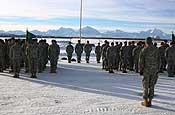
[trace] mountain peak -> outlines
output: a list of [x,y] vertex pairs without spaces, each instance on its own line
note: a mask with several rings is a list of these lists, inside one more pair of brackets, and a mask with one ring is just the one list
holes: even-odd
[[[122,31],[123,30],[118,29],[111,31],[112,30],[108,31],[102,33],[100,32],[96,29],[90,26],[86,26],[82,28],[82,35],[85,37],[121,37],[138,38],[145,38],[149,36],[159,36],[160,38],[169,39],[170,39],[171,35],[169,34],[164,33],[163,31],[157,28],[151,29],[146,31],[134,32],[134,33]],[[53,30],[49,30],[46,32],[44,32],[36,30],[31,31],[33,34],[45,36],[54,36],[71,37],[75,37],[79,36],[79,31],[81,30],[75,31],[74,29],[70,28],[59,27],[61,28]],[[25,35],[25,32],[16,30],[17,31],[6,31],[0,30],[0,35],[8,34],[19,35]]]

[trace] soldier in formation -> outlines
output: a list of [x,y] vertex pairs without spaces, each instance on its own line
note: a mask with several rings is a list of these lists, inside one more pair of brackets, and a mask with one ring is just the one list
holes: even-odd
[[19,78],[20,69],[21,69],[20,65],[22,61],[23,57],[22,45],[21,47],[20,42],[20,40],[16,39],[18,40],[15,40],[15,44],[11,47],[12,58],[11,56],[13,63],[13,68],[14,74],[14,78]]
[[92,50],[92,45],[88,43],[90,42],[88,40],[86,45],[85,43],[84,50],[86,58],[86,63],[89,63],[90,55],[90,54]]
[[37,39],[33,39],[31,43],[29,43],[27,50],[27,56],[29,63],[28,62],[29,66],[29,69],[31,74],[31,78],[37,78],[36,73],[37,73],[38,61],[38,57],[39,59],[38,54],[38,50],[39,52],[38,48]]
[[52,40],[52,43],[49,47],[49,56],[51,67],[50,73],[56,73],[57,66],[57,62],[59,58],[60,52],[60,48],[58,44],[57,45],[56,40]]
[[81,63],[81,56],[83,52],[83,45],[82,45],[80,40],[78,40],[78,42],[75,47],[75,52],[77,56],[77,62],[80,63]]
[[109,69],[108,62],[108,58],[106,54],[107,54],[107,50],[110,46],[109,47],[109,42],[107,41],[105,41],[105,45],[102,50],[102,54],[103,68],[101,69],[105,69],[107,72]]
[[110,47],[107,48],[107,52],[106,55],[108,62],[108,66],[107,64],[109,71],[109,73],[114,73],[113,68],[114,70],[116,56],[116,50],[114,46],[114,42],[112,42]]
[[72,55],[74,51],[74,47],[70,44],[72,43],[70,41],[69,44],[66,48],[66,51],[68,59],[68,63],[71,63]]
[[104,43],[101,48],[102,52],[101,56],[102,54],[102,69],[105,69],[105,53],[104,48],[107,44],[107,40],[105,40]]
[[166,49],[166,58],[168,65],[167,70],[169,78],[170,77],[174,77],[175,73],[175,43],[173,40],[170,45],[172,45]]
[[125,45],[121,47],[121,52],[120,53],[122,64],[122,71],[123,73],[127,73],[128,57],[129,57],[129,47],[127,45],[127,41],[125,41],[124,44]]
[[134,48],[132,53],[134,61],[134,66],[136,74],[137,73],[139,73],[139,69],[138,65],[139,63],[139,56],[142,49],[142,42],[138,42],[136,47]]
[[0,39],[0,72],[3,72],[4,68],[4,41]]
[[100,43],[98,43],[98,44],[95,48],[96,59],[97,63],[100,63],[102,51],[102,46],[101,48]]

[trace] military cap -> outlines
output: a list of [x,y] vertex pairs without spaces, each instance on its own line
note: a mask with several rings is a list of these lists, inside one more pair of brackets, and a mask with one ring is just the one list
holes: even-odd
[[145,38],[147,39],[145,40],[147,44],[152,44],[152,38],[151,37],[147,37],[149,38]]

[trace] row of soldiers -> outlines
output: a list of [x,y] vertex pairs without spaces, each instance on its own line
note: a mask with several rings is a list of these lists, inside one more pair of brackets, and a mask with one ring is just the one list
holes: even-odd
[[[97,63],[100,63],[101,57],[102,59],[102,69],[104,69],[110,73],[114,73],[113,69],[114,70],[119,70],[123,72],[123,73],[127,73],[127,70],[134,71],[137,73],[139,73],[139,59],[140,53],[145,46],[145,42],[141,41],[137,42],[137,44],[136,45],[135,41],[129,42],[125,41],[124,44],[121,42],[115,42],[115,45],[113,41],[111,44],[106,40],[105,40],[104,44],[101,46],[99,42],[95,49]],[[173,77],[175,73],[175,55],[174,42],[170,42],[170,47],[167,40],[166,40],[162,42],[161,43],[160,47],[157,47],[157,43],[156,42],[152,45],[157,48],[159,52],[160,61],[159,62],[159,72],[162,73],[164,72],[162,71],[167,71],[169,77]],[[92,49],[92,45],[91,45],[88,40],[87,42],[84,46],[82,45],[80,40],[79,40],[75,47],[75,52],[77,55],[77,62],[80,63],[81,61],[81,56],[83,52],[84,51],[86,55],[86,62],[89,63],[89,60]],[[72,55],[74,51],[74,47],[70,44],[72,43],[70,41],[69,44],[66,48],[66,50],[68,58],[68,62],[71,63]]]
[[60,52],[60,48],[56,41],[54,40],[52,40],[52,44],[49,46],[50,45],[46,43],[46,40],[40,40],[39,43],[37,39],[33,39],[33,40],[29,42],[25,42],[25,40],[21,41],[22,40],[11,38],[13,39],[6,40],[4,41],[0,39],[0,72],[3,72],[4,70],[8,70],[10,69],[9,73],[13,72],[14,73],[14,77],[17,78],[19,77],[20,69],[23,67],[25,67],[25,72],[28,73],[30,72],[31,74],[31,78],[37,78],[36,74],[37,72],[39,73],[43,72],[46,68],[46,64],[48,63],[48,60],[50,60],[51,69],[50,70],[51,73],[56,73],[57,66],[57,62]]
[[[102,57],[102,68],[110,72],[108,73],[114,73],[113,69],[114,70],[119,70],[123,72],[123,73],[127,73],[127,70],[134,71],[134,69],[136,73],[139,73],[139,59],[140,53],[145,46],[145,42],[139,41],[136,46],[134,41],[130,42],[125,41],[124,44],[116,42],[114,46],[114,42],[113,41],[110,45],[108,41],[105,41],[105,42],[101,47],[99,42],[97,47],[96,45],[95,51],[98,64],[100,61],[101,55]],[[157,47],[157,43],[154,43],[153,46],[157,48],[159,52],[159,58],[160,56],[159,65],[159,72],[162,73],[164,72],[162,71],[167,71],[169,77],[173,77],[175,74],[175,43],[173,42],[170,43],[170,47],[168,44],[166,39],[164,42],[161,42],[161,46],[159,47]]]
[[[19,69],[13,69],[15,68],[19,68],[19,66],[15,67],[18,64],[14,64],[20,62],[20,67],[26,66],[25,67],[25,71],[26,73],[30,72],[32,73],[31,77],[36,77],[36,72],[40,73],[45,70],[45,69],[49,59],[51,64],[51,68],[50,72],[52,73],[56,73],[57,62],[60,52],[60,48],[57,44],[55,40],[52,41],[52,45],[48,46],[50,45],[45,41],[47,40],[40,40],[38,43],[36,38],[31,43],[27,43],[23,41],[12,39],[8,40],[4,40],[6,41],[0,40],[0,71],[2,71],[11,67],[11,71],[9,72],[17,71],[14,77],[19,76]],[[130,42],[124,42],[124,46],[122,42],[118,43],[119,42],[109,44],[109,42],[105,40],[104,44],[101,46],[99,42],[95,49],[97,63],[100,63],[101,57],[102,59],[102,68],[110,72],[108,73],[114,73],[113,69],[114,70],[119,70],[123,72],[123,73],[127,73],[127,70],[134,71],[134,69],[137,74],[139,71],[139,65],[138,67],[139,60],[139,56],[141,51],[145,46],[145,42],[139,41],[136,46],[134,41]],[[175,57],[173,41],[170,48],[166,41],[162,42],[161,42],[161,46],[157,49],[159,49],[160,61],[160,65],[159,72],[161,72],[166,71],[166,67],[168,69],[168,73],[169,77],[174,76],[175,70],[175,61],[173,57]],[[81,44],[81,40],[78,40],[78,42],[75,47],[75,52],[77,55],[77,62],[81,64],[81,58],[83,51],[85,52],[86,56],[86,62],[89,63],[90,56],[92,49],[92,44],[90,44],[88,40],[85,45]],[[74,50],[74,48],[70,41],[66,49],[68,60],[68,62],[71,63],[72,57]],[[157,47],[156,43],[154,46]]]

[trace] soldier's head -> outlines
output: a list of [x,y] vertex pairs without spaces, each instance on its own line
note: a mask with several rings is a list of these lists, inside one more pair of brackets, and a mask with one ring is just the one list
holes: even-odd
[[130,45],[128,46],[132,45],[132,42],[127,43]]
[[106,45],[109,46],[109,42],[107,40]]
[[167,41],[169,40],[164,40],[165,43],[169,42]]
[[100,43],[98,43],[98,46],[100,46]]
[[116,45],[118,45],[118,42],[115,42]]
[[113,43],[112,41],[111,46],[114,46],[114,42]]
[[47,42],[45,38],[43,41],[45,44]]
[[135,41],[132,41],[132,45],[135,45]]
[[152,45],[153,43],[152,44],[152,39],[153,38],[149,37],[148,38],[147,37],[145,41],[147,45]]
[[161,46],[164,46],[165,44],[165,42],[161,42]]
[[156,43],[155,41],[154,46],[157,47],[157,42]]
[[87,41],[87,44],[89,44],[89,41]]
[[32,42],[35,44],[37,44],[38,39],[37,41],[37,39],[33,39]]
[[137,46],[141,46],[142,44],[142,42],[140,40],[137,44]]
[[17,38],[15,41],[15,44],[19,44],[20,42],[19,38],[18,40]]
[[56,40],[52,40],[52,44],[56,44]]
[[108,41],[106,40],[104,42],[106,45]]
[[1,38],[0,40],[0,44],[3,44],[3,40]]
[[78,40],[78,43],[81,43],[81,40]]
[[10,40],[12,44],[15,42],[15,38],[13,36]]
[[127,46],[127,41],[126,42],[125,40],[124,45]]
[[124,45],[122,44],[124,43],[120,42],[120,46]]
[[69,42],[69,46],[70,45],[73,43]]
[[170,44],[171,46],[175,46],[175,42],[173,40]]

